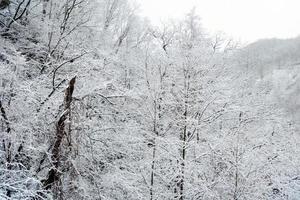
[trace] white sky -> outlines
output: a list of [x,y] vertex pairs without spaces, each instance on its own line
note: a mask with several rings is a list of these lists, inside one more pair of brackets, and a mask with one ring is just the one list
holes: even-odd
[[275,37],[280,38],[285,38],[294,37],[300,35],[300,0],[135,0],[140,6],[141,14],[148,17],[153,23],[157,25],[161,22],[169,18],[180,18],[192,8],[196,5],[197,12],[202,19],[202,24],[205,29],[212,33],[218,31],[222,31],[238,40],[239,39],[245,42],[251,42],[263,38],[271,38]]

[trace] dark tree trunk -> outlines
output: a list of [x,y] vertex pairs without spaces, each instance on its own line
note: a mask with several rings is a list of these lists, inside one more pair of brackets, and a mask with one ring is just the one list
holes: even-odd
[[72,101],[72,94],[73,94],[76,77],[75,77],[70,80],[69,85],[65,91],[64,104],[64,109],[56,125],[56,137],[52,151],[51,161],[52,163],[52,167],[49,171],[47,177],[47,178],[43,183],[45,188],[47,189],[51,189],[52,185],[59,180],[60,174],[58,170],[59,166],[59,161],[61,150],[61,145],[64,138],[66,134],[65,129],[65,121],[68,117],[70,113],[70,109]]

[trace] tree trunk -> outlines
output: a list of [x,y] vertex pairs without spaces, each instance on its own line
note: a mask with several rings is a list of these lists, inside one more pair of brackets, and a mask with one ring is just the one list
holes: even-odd
[[185,92],[184,99],[184,107],[183,120],[184,124],[183,126],[183,130],[180,136],[180,139],[182,143],[181,152],[181,164],[180,162],[181,171],[179,183],[179,200],[184,200],[184,188],[185,170],[186,154],[187,138],[188,124],[187,120],[188,114],[188,109],[189,89],[190,85],[188,72],[184,70],[184,94]]
[[[7,145],[6,146],[7,140],[6,142],[4,138],[3,140],[3,151],[6,152],[6,157],[7,169],[10,170],[11,170],[12,166],[11,165],[12,160],[11,149],[11,141],[9,140]],[[5,130],[8,135],[11,131],[10,124],[5,110],[2,104],[1,99],[0,101],[0,109],[1,115],[4,120],[6,126],[6,130]],[[7,197],[11,197],[11,192],[13,192],[9,189],[7,189],[6,193]]]
[[50,190],[53,184],[54,183],[59,180],[60,174],[58,170],[59,166],[59,161],[61,150],[61,145],[64,138],[66,134],[65,129],[65,121],[68,117],[70,113],[70,108],[72,101],[72,94],[73,94],[76,77],[75,77],[70,80],[69,85],[65,91],[64,104],[64,110],[59,119],[56,125],[56,138],[52,151],[51,161],[52,167],[49,171],[47,177],[47,178],[43,183],[45,188]]
[[[157,111],[161,111],[159,110],[157,110],[157,102],[155,99],[154,104],[154,113],[153,130],[154,136],[153,140],[153,144],[152,160],[151,169],[150,186],[150,200],[153,200],[154,194],[153,189],[154,185],[154,181],[155,167],[156,161],[155,163],[157,147],[156,142],[156,138],[159,134],[157,129]],[[160,109],[160,106],[158,106],[158,109]],[[158,117],[159,118],[160,118],[160,114]]]

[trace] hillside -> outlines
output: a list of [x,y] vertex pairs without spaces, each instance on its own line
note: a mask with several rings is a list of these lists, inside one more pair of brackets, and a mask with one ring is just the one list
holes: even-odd
[[151,26],[147,19],[140,18],[135,7],[125,0],[101,0],[97,1],[75,0],[51,1],[23,0],[0,1],[0,199],[15,200],[69,200],[162,200],[166,199],[187,200],[197,199],[210,200],[269,200],[300,200],[300,114],[300,59],[300,38],[283,40],[277,39],[261,40],[240,49],[230,46],[227,39],[217,40],[205,35],[199,18],[193,10],[182,20],[157,27]]

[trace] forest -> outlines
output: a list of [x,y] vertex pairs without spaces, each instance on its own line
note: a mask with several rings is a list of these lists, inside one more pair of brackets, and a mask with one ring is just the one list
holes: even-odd
[[201,18],[193,8],[180,20],[168,20],[157,27],[139,13],[139,6],[129,0],[0,0],[0,199],[7,200],[300,200],[300,37],[289,39],[264,39],[245,45],[221,33],[211,34],[202,27]]

